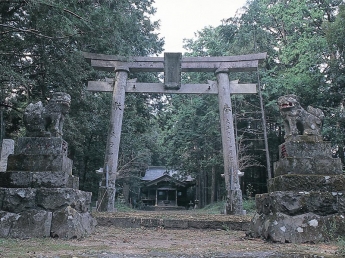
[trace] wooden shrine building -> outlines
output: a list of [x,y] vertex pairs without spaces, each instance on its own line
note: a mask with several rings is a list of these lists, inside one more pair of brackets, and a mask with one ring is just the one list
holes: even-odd
[[159,207],[187,207],[188,203],[193,200],[189,200],[187,193],[188,188],[194,184],[194,179],[190,176],[186,176],[184,177],[179,175],[178,171],[173,170],[169,170],[165,167],[161,166],[151,166],[146,170],[145,175],[141,180],[142,180],[143,185],[141,189],[141,201],[144,207],[152,206]]

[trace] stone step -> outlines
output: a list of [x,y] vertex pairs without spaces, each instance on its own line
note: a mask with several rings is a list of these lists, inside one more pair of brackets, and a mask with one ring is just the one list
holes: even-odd
[[212,229],[217,230],[221,229],[234,230],[247,231],[250,226],[250,221],[246,218],[241,219],[243,220],[233,219],[230,217],[226,220],[217,220],[213,217],[208,220],[206,219],[200,220],[191,218],[187,219],[183,218],[179,219],[165,218],[148,218],[144,215],[141,217],[127,217],[119,215],[114,216],[103,213],[96,213],[95,215],[99,226],[112,226],[120,228],[139,228],[143,227],[152,228],[179,229]]

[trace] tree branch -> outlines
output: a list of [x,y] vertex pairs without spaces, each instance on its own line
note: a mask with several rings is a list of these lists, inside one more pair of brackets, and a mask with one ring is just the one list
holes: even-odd
[[[82,17],[71,11],[67,9],[63,8],[62,10],[65,12],[66,12],[74,16],[79,19],[84,20],[83,17]],[[40,2],[40,4],[45,5],[51,7],[58,8],[58,7],[51,4],[46,3],[42,2]]]
[[238,141],[238,151],[237,153],[239,166],[239,170],[241,171],[247,168],[255,166],[262,167],[263,165],[257,160],[255,159],[257,158],[255,155],[247,154],[248,150],[250,147],[250,145],[247,145],[243,144],[243,137],[240,137]]
[[[68,35],[61,37],[52,37],[39,33],[39,31],[32,29],[25,29],[17,28],[13,26],[4,24],[0,24],[0,26],[15,29],[12,31],[11,32],[16,31],[27,33],[30,33],[43,38],[52,39],[63,39],[74,36],[80,34],[82,33],[80,32],[76,32],[78,33]],[[8,33],[11,31],[4,31],[6,32],[2,32],[2,34],[7,33]]]
[[10,105],[4,103],[0,103],[0,106],[2,106],[6,108],[10,108],[22,114],[24,113],[24,112]]

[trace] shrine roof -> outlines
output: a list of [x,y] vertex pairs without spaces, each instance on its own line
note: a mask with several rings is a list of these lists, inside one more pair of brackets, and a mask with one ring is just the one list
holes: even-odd
[[171,170],[164,166],[151,166],[146,170],[145,175],[142,179],[144,181],[152,181],[157,179],[165,175],[167,175],[176,179],[180,181],[189,182],[193,181],[194,179],[190,176],[184,176],[179,174],[181,173],[177,170]]

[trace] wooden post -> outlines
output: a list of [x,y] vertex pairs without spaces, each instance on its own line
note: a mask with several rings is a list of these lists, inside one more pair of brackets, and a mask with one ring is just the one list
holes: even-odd
[[235,140],[233,118],[230,90],[229,69],[219,69],[215,72],[217,77],[218,85],[218,90],[219,106],[221,126],[222,144],[223,148],[224,168],[224,172],[227,195],[227,199],[226,203],[225,212],[227,214],[231,214],[242,215],[243,211],[242,194],[240,187],[238,173],[238,164]]
[[112,105],[109,130],[106,149],[104,167],[103,169],[104,173],[102,180],[102,184],[100,188],[99,187],[98,202],[99,204],[98,211],[105,211],[110,212],[114,211],[115,197],[116,190],[115,187],[115,183],[117,171],[117,166],[121,131],[124,108],[125,96],[125,92],[127,81],[129,69],[126,67],[115,67],[115,73],[116,73],[114,82],[115,82],[113,89]]

